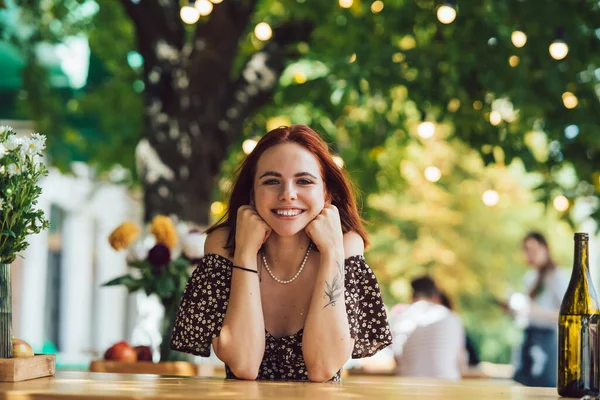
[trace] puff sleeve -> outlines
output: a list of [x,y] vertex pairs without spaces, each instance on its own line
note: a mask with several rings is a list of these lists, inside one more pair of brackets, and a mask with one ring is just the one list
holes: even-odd
[[170,347],[175,350],[205,357],[210,356],[210,348],[213,339],[219,336],[225,316],[229,301],[231,281],[231,261],[219,255],[210,253],[205,255],[190,277],[180,303],[171,337]]
[[361,358],[371,356],[392,343],[392,338],[385,308],[377,281],[374,273],[366,263],[362,255],[349,257],[345,261],[345,300],[350,333],[355,342],[351,358]]

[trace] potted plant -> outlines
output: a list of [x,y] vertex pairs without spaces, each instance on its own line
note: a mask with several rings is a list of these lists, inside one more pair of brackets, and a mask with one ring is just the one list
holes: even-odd
[[[49,225],[42,210],[35,208],[42,189],[38,186],[38,181],[42,176],[47,175],[47,170],[42,161],[42,153],[45,148],[45,136],[35,133],[27,137],[19,137],[10,127],[0,126],[0,133],[0,359],[13,359],[13,341],[23,344],[23,341],[13,340],[12,333],[12,295],[10,266],[20,252],[26,249],[28,245],[26,240],[28,235],[38,233]],[[33,376],[30,368],[17,368],[13,366],[16,361],[5,361],[0,364],[3,368],[11,368],[15,371],[20,370],[20,375],[3,374],[10,380],[30,379],[41,375]]]

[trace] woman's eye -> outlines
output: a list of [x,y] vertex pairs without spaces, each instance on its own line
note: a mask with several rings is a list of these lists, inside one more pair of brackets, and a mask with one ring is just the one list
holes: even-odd
[[263,184],[268,185],[272,185],[280,183],[277,181],[279,180],[273,179],[269,179],[264,181],[263,180]]
[[310,184],[314,183],[310,180],[306,179],[302,179],[298,181],[298,183],[304,185]]

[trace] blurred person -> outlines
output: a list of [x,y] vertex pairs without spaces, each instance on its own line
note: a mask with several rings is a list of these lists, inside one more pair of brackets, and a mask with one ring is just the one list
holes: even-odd
[[525,274],[524,281],[524,286],[528,301],[518,305],[509,305],[505,307],[517,315],[526,318],[526,326],[522,345],[513,380],[527,386],[555,387],[557,378],[557,365],[558,351],[557,338],[558,316],[563,297],[569,282],[569,276],[563,271],[558,268],[553,260],[546,238],[540,232],[529,232],[523,240],[523,250],[527,263],[533,269]]
[[434,281],[428,275],[412,280],[412,304],[408,306],[399,306],[392,309],[391,323],[393,340],[392,347],[396,364],[396,373],[401,376],[426,377],[454,380],[460,379],[462,371],[466,370],[465,349],[465,332],[461,321],[457,314],[441,304],[441,294]]
[[227,213],[221,221],[208,230],[204,256],[190,278],[181,301],[171,341],[172,349],[209,357],[211,344],[217,357],[225,363],[227,378],[271,380],[339,381],[342,366],[349,359],[371,356],[391,343],[391,335],[377,280],[363,257],[366,235],[346,173],[336,165],[327,145],[317,133],[304,124],[274,129],[267,133],[240,165],[230,198]]
[[[476,367],[480,363],[480,359],[476,348],[474,343],[469,334],[465,328],[465,347],[467,355],[467,363],[469,367]],[[447,294],[440,290],[440,303],[451,311],[455,311],[451,300]]]

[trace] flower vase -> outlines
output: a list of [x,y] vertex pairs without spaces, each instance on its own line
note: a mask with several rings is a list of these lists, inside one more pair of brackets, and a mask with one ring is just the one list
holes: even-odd
[[13,358],[12,335],[12,296],[11,285],[10,264],[0,264],[0,358]]

